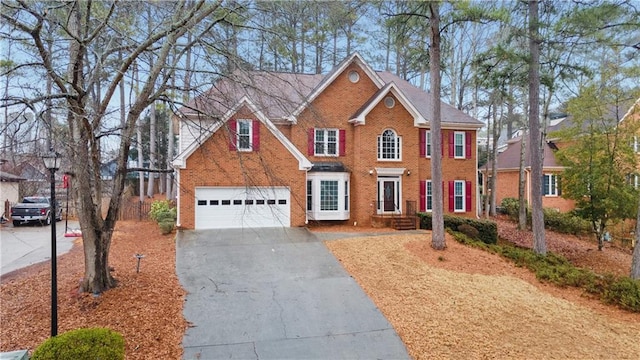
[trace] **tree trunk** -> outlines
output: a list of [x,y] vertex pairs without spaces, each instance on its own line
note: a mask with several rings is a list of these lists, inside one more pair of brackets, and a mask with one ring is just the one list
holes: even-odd
[[531,0],[529,3],[529,44],[530,52],[529,75],[529,123],[531,156],[531,180],[532,214],[532,226],[534,238],[534,250],[537,254],[546,255],[546,247],[544,223],[544,215],[542,209],[542,145],[539,110],[539,95],[540,87],[539,60],[540,46],[538,30],[538,0]]
[[521,147],[520,151],[519,168],[518,193],[519,210],[518,217],[518,230],[525,230],[527,227],[527,216],[528,204],[526,200],[525,188],[526,182],[525,166],[526,150],[527,145],[526,141],[528,131],[525,130],[521,137],[520,142]]
[[[157,133],[156,126],[156,114],[155,103],[152,102],[150,112],[149,151],[149,169],[156,169],[156,137]],[[148,173],[147,198],[154,198],[155,188],[155,173]]]
[[[492,179],[497,179],[497,166],[498,144],[500,136],[502,111],[499,117],[497,113],[498,105],[497,98],[494,105],[493,117],[492,132],[492,150],[491,154],[492,168]],[[492,181],[491,185],[490,200],[490,205],[489,214],[492,216],[496,216],[496,181]]]
[[636,218],[636,222],[634,238],[635,239],[634,244],[632,260],[631,268],[630,277],[637,280],[640,279],[640,200],[638,203],[638,209]]
[[431,158],[432,188],[433,195],[432,208],[432,247],[437,250],[442,250],[446,248],[444,228],[443,207],[443,187],[439,184],[442,184],[442,154],[439,150],[442,146],[441,124],[440,111],[441,113],[440,100],[441,87],[440,66],[440,35],[439,26],[440,22],[439,9],[439,4],[436,2],[429,2],[430,15],[431,45],[429,49],[430,63],[430,70],[432,105],[432,111],[431,128],[433,149]]

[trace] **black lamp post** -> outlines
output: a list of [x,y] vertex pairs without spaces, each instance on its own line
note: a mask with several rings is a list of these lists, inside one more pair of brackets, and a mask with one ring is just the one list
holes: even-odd
[[57,261],[56,238],[56,219],[55,182],[55,172],[59,169],[61,158],[57,153],[52,151],[42,157],[45,167],[50,171],[50,184],[51,188],[50,192],[51,210],[50,214],[51,220],[51,300],[51,337],[57,336]]

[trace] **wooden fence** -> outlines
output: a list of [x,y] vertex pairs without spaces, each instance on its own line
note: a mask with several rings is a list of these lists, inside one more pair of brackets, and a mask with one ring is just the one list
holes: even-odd
[[118,216],[118,220],[135,220],[140,221],[149,219],[149,213],[151,209],[151,202],[122,202],[120,210]]

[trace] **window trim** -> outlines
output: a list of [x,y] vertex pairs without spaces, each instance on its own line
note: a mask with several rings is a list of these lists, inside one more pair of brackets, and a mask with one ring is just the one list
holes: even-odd
[[[350,206],[349,201],[351,200],[350,187],[350,173],[344,172],[313,172],[307,174],[307,198],[306,211],[308,220],[348,220],[350,217]],[[337,208],[334,210],[321,210],[321,194],[322,190],[321,183],[328,181],[337,183],[337,191],[335,199],[337,202]]]
[[[340,181],[336,179],[328,179],[324,180],[320,180],[319,191],[320,205],[319,212],[334,212],[339,210],[340,206],[339,185]],[[328,192],[333,192],[331,191],[335,190],[335,194],[328,194]]]
[[[455,131],[454,134],[454,158],[457,159],[466,159],[466,132],[462,131]],[[461,144],[458,144],[457,139],[458,139],[458,135],[461,135]],[[457,155],[457,148],[461,149],[461,155]]]
[[[334,157],[338,157],[340,153],[340,130],[335,128],[314,128],[313,146],[314,156]],[[329,132],[331,131],[335,132],[335,142],[329,142]],[[334,143],[335,153],[331,155],[328,150],[331,143]],[[323,145],[324,152],[322,153],[317,152],[317,144],[320,143]],[[323,140],[320,142],[317,139],[317,133],[323,133]]]
[[[236,147],[237,151],[248,152],[253,151],[253,119],[237,119],[236,122]],[[248,147],[241,147],[241,137],[245,137],[245,135],[248,139]],[[242,124],[248,124],[248,134],[241,134]]]
[[[402,161],[402,138],[394,129],[387,128],[380,133],[377,138],[377,161],[393,161],[397,162]],[[394,146],[393,151],[393,158],[384,158],[384,150],[385,142],[384,137],[386,132],[391,132],[393,135],[393,141],[391,142]]]
[[[543,196],[548,197],[559,197],[558,182],[558,174],[552,173],[544,173],[543,176]],[[548,192],[544,190],[547,188]]]
[[[453,208],[455,213],[459,213],[466,212],[466,181],[462,180],[454,180],[454,185],[453,204]],[[459,194],[456,193],[456,188],[459,183],[461,186],[461,193]],[[457,208],[456,206],[457,204],[456,199],[457,199],[460,198],[461,200],[461,208]]]

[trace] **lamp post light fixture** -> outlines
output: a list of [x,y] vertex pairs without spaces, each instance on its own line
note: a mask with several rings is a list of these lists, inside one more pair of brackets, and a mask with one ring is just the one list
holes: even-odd
[[56,238],[56,221],[55,216],[56,212],[55,189],[55,173],[60,167],[61,157],[53,151],[50,152],[42,157],[45,167],[50,171],[50,191],[51,241],[51,337],[57,336],[57,261]]

